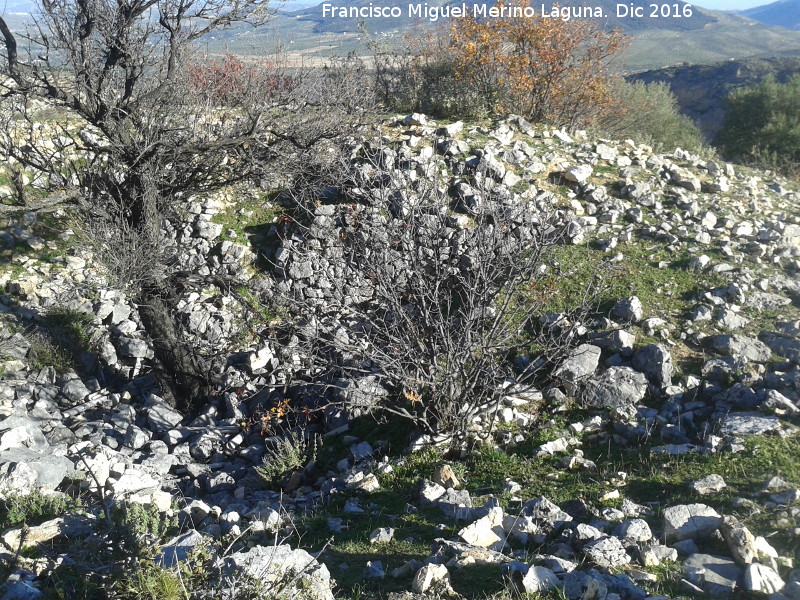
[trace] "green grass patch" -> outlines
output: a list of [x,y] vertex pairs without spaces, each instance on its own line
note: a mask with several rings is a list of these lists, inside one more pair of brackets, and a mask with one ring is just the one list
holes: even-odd
[[94,600],[107,597],[107,591],[103,588],[104,580],[108,580],[108,576],[81,565],[75,564],[63,564],[48,573],[43,579],[43,584],[41,588],[44,593],[43,600]]
[[245,286],[241,286],[236,289],[236,293],[248,304],[248,307],[255,311],[262,323],[269,323],[279,318],[278,312],[275,311],[272,306],[265,304],[256,294],[253,290]]
[[241,244],[253,243],[253,237],[263,236],[269,229],[275,218],[280,212],[280,207],[274,206],[271,202],[276,194],[263,194],[252,197],[240,199],[219,213],[212,217],[212,222],[223,225],[223,230],[220,240],[227,240]]
[[[598,274],[601,278],[597,299],[600,313],[607,313],[618,299],[634,295],[639,297],[644,307],[645,316],[675,316],[682,315],[696,304],[696,299],[702,291],[728,284],[722,277],[714,274],[704,274],[702,278],[688,268],[690,257],[686,252],[675,256],[659,244],[649,247],[640,242],[635,244],[617,246],[624,257],[622,261],[613,264],[608,261],[609,255],[595,249],[593,245],[571,245],[559,246],[553,254],[551,276],[543,281],[533,292],[537,300],[544,300],[544,312],[565,312],[578,305],[586,298],[587,288]],[[663,268],[658,264],[667,263]]]

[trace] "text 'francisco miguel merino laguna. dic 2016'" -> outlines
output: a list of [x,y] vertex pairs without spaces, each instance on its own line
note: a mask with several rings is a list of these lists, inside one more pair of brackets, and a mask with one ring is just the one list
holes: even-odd
[[484,4],[469,5],[465,3],[460,5],[432,6],[426,3],[410,3],[405,7],[376,5],[371,3],[365,6],[339,6],[328,3],[322,3],[322,18],[341,18],[358,19],[407,17],[435,22],[441,19],[458,18],[470,15],[477,19],[494,18],[531,18],[538,15],[544,18],[558,18],[566,21],[576,18],[643,18],[676,18],[693,16],[691,4],[681,2],[673,4],[652,4],[647,8],[630,4],[616,4],[614,11],[609,13],[600,6],[563,6],[542,4],[538,7],[528,6],[491,6]]

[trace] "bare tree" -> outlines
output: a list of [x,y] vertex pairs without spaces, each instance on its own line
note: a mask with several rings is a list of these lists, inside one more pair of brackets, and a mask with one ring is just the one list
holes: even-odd
[[[544,318],[552,290],[552,252],[564,237],[567,220],[556,212],[549,194],[528,202],[493,183],[485,173],[475,173],[452,185],[433,167],[422,175],[413,167],[395,168],[392,150],[366,148],[331,171],[340,174],[335,183],[317,175],[306,188],[295,188],[294,199],[309,215],[287,230],[283,247],[276,260],[277,271],[285,276],[287,302],[299,317],[296,336],[307,364],[298,371],[313,375],[315,382],[335,386],[342,377],[375,379],[390,393],[374,396],[381,409],[409,419],[430,435],[452,435],[468,431],[478,415],[491,426],[503,395],[529,391],[545,368],[558,364],[577,340],[576,332],[592,309],[595,296],[591,288],[572,313]],[[515,356],[535,353],[533,360],[512,362]]]
[[[4,209],[45,209],[66,198],[78,205],[98,248],[98,257],[109,257],[110,270],[138,303],[143,324],[154,341],[156,364],[165,396],[185,409],[203,394],[208,369],[182,340],[173,315],[182,274],[171,268],[174,257],[165,251],[163,220],[180,225],[180,205],[194,194],[206,193],[235,182],[263,177],[277,157],[283,161],[345,131],[363,104],[359,86],[343,86],[333,70],[276,75],[258,67],[248,67],[238,76],[235,98],[221,98],[199,84],[188,63],[198,64],[195,43],[206,35],[239,22],[260,23],[267,18],[267,0],[41,0],[35,23],[27,32],[14,34],[0,17],[0,33],[5,41],[4,96],[9,103],[7,127],[0,134],[0,147],[15,164],[43,175],[45,191],[67,190],[61,196],[29,201],[22,193],[16,205]],[[42,126],[35,114],[43,104],[59,111],[59,119]]]

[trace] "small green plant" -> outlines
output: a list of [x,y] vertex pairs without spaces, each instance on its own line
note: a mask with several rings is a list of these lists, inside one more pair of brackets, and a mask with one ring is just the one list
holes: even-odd
[[43,600],[92,600],[107,597],[102,587],[103,577],[96,571],[92,571],[83,565],[73,564],[61,564],[49,573],[44,580],[41,588],[44,593]]
[[72,358],[66,350],[47,336],[41,333],[34,333],[29,339],[31,345],[30,352],[30,367],[34,370],[39,370],[46,366],[51,366],[59,373],[63,373],[71,369],[73,365]]
[[119,527],[124,535],[138,542],[149,542],[163,539],[169,537],[177,531],[177,517],[161,513],[156,506],[147,506],[134,502],[116,503],[111,509],[111,518],[115,525]]
[[303,432],[293,431],[279,439],[272,450],[268,450],[260,466],[256,467],[256,473],[269,485],[275,484],[279,478],[293,471],[303,468],[308,462],[316,459],[319,443],[317,438],[307,439]]
[[44,494],[39,490],[35,490],[29,494],[24,495],[10,494],[5,496],[0,502],[0,529],[15,526],[21,524],[35,524],[64,514],[71,511],[76,510],[80,507],[80,502],[62,493]]
[[257,295],[254,291],[245,286],[240,286],[235,291],[238,296],[255,312],[263,323],[268,323],[279,317],[278,313],[273,310],[273,308],[264,303]]
[[88,329],[89,324],[92,322],[93,316],[87,313],[68,308],[52,308],[46,314],[44,320],[45,325],[50,329],[68,338],[71,342],[84,349],[88,349],[91,343],[91,335]]
[[124,597],[133,600],[184,600],[190,597],[177,571],[160,567],[147,560],[140,560],[133,572],[123,580]]

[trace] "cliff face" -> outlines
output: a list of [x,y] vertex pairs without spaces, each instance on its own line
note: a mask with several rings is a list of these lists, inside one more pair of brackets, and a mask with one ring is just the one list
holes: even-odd
[[769,75],[773,75],[779,81],[785,81],[792,75],[800,72],[800,57],[780,57],[776,58],[741,60],[734,60],[714,65],[702,65],[680,66],[648,71],[629,76],[628,81],[663,82],[668,84],[677,98],[681,111],[693,119],[701,129],[708,139],[712,140],[721,127],[726,111],[725,98],[732,90],[759,82]]

